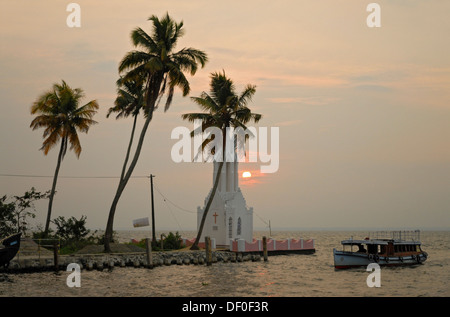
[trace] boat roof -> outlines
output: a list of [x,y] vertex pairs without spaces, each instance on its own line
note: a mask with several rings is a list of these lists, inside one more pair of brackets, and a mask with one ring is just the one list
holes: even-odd
[[388,241],[380,240],[363,240],[347,239],[349,240],[345,240],[341,241],[341,244],[345,245],[360,244],[370,244],[387,245],[388,243]]
[[341,241],[341,244],[346,245],[364,244],[369,245],[388,245],[389,242],[391,242],[398,245],[403,244],[401,245],[405,245],[412,244],[418,245],[422,244],[418,241],[411,240],[411,241],[390,240],[372,239],[357,240],[353,239],[349,239]]
[[386,245],[390,242],[397,245],[409,245],[411,244],[420,245],[420,230],[401,230],[399,231],[380,231],[372,232],[363,240],[354,240],[352,236],[350,239],[344,240],[341,242],[343,245],[362,244],[369,244]]

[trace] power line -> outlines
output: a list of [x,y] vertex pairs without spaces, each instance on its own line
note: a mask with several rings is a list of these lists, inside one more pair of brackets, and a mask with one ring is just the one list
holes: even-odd
[[159,194],[163,197],[164,201],[166,201],[170,203],[177,208],[183,211],[190,213],[198,213],[196,212],[185,209],[181,207],[180,207],[171,201],[166,197],[162,194],[156,185],[155,183],[155,188]]
[[[155,188],[157,191],[163,198],[165,202],[168,202],[177,208],[183,211],[191,213],[196,213],[196,212],[185,209],[181,207],[180,207],[171,201],[165,196],[163,195],[155,184]],[[270,223],[265,220],[254,211],[252,212],[264,223],[269,227],[270,227]]]
[[169,205],[168,205],[166,200],[164,198],[164,202],[167,204],[165,204],[166,206],[169,210],[171,214],[178,226],[182,234],[184,235],[184,232],[182,228],[177,219],[172,211],[172,210]]
[[260,216],[255,212],[253,211],[254,214],[263,222],[268,226],[269,226],[269,223],[267,222]]
[[[121,178],[118,176],[58,176],[58,178],[63,178],[82,179],[116,179]],[[35,175],[15,174],[0,174],[0,176],[7,177],[13,177],[34,178],[52,178],[55,176],[41,175]],[[132,176],[129,178],[148,178],[148,176]]]

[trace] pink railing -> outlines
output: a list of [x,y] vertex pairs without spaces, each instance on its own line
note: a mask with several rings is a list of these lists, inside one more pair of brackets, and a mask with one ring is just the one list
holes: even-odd
[[[297,239],[276,240],[268,239],[267,242],[267,251],[278,251],[301,250],[310,250],[314,249],[314,240],[310,239],[309,240]],[[261,240],[254,240],[250,243],[241,240],[241,248],[239,248],[239,241],[230,241],[230,250],[236,252],[259,252],[263,251],[263,245]]]
[[254,239],[252,243],[247,243],[246,241],[245,246],[246,250],[250,252],[253,251],[259,251],[259,249],[260,249],[258,240],[256,240]]
[[290,249],[288,247],[288,240],[277,240],[276,243],[276,250],[286,250]]
[[310,239],[305,241],[304,240],[303,247],[306,249],[313,249],[314,247],[314,240]]
[[[189,246],[193,245],[196,239],[197,238],[192,238],[194,239],[183,239],[183,243],[187,246]],[[204,248],[205,246],[205,242],[199,242],[198,246],[201,248]]]
[[[314,249],[314,240],[312,239],[305,240],[301,239],[293,239],[279,240],[267,239],[267,251],[278,251],[301,250],[310,250]],[[230,241],[230,250],[236,252],[263,252],[263,244],[261,240],[252,239],[254,240],[250,243],[243,240],[240,241],[236,240]],[[195,242],[195,238],[191,239],[183,239],[183,243],[187,246],[191,246]],[[199,246],[201,248],[205,248],[205,243],[200,241]],[[241,244],[241,248],[239,250],[239,244]]]

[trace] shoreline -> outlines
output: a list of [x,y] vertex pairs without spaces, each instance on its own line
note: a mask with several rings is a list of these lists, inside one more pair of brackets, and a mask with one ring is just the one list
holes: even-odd
[[[146,252],[106,253],[58,255],[55,266],[55,260],[53,255],[43,255],[39,256],[33,255],[18,255],[11,261],[8,268],[0,268],[0,274],[5,273],[10,273],[14,274],[27,273],[50,272],[66,271],[69,264],[75,263],[79,265],[80,270],[86,270],[90,271],[95,270],[101,271],[106,270],[113,270],[115,267],[153,268],[161,266],[182,265],[208,265],[206,250],[190,250],[182,249],[180,250],[156,251],[151,252],[152,265],[148,265]],[[225,263],[235,263],[251,261],[256,262],[262,261],[264,258],[263,252],[235,252],[223,249],[216,249],[211,251],[211,264],[220,262]],[[315,249],[310,250],[276,251],[268,251],[269,256],[297,254],[303,254],[307,255],[315,253]]]
[[[152,252],[152,265],[147,265],[147,252],[106,253],[84,254],[58,255],[56,269],[54,255],[41,255],[40,257],[35,255],[16,256],[10,263],[8,268],[0,268],[0,273],[27,273],[53,271],[66,271],[67,266],[72,263],[78,264],[81,270],[102,270],[106,269],[111,270],[115,267],[153,268],[159,266],[182,265],[207,265],[205,250],[174,250],[172,251],[160,251]],[[224,262],[260,261],[262,256],[255,254],[247,254],[245,255],[225,250],[213,250],[211,263]]]

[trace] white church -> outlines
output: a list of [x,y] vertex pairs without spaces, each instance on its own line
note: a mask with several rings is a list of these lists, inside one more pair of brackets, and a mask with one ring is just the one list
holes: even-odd
[[[253,239],[253,207],[248,208],[245,200],[239,186],[239,182],[238,161],[233,162],[225,162],[222,168],[218,187],[208,213],[202,232],[201,241],[207,236],[214,238],[217,246],[230,246],[230,240],[243,239],[250,243]],[[212,191],[212,188],[205,200],[204,207],[197,207],[197,228],[199,228],[204,211]],[[213,178],[213,186],[215,181],[219,163],[213,162],[214,167]]]

